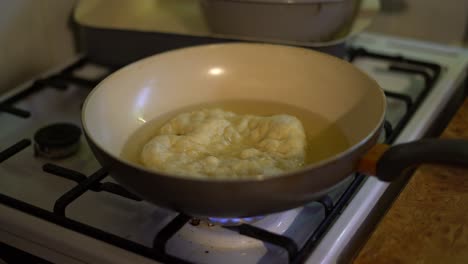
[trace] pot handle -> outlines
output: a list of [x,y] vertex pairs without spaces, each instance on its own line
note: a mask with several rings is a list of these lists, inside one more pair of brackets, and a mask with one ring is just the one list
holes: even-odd
[[359,163],[358,167],[358,171],[374,175],[383,181],[392,181],[401,175],[405,170],[419,165],[425,163],[430,163],[468,167],[468,140],[460,139],[422,139],[416,141],[395,145],[390,147],[387,145],[377,145],[370,151],[364,157]]

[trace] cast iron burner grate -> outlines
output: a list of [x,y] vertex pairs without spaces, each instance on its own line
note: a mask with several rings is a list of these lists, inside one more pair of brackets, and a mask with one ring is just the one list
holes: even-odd
[[[166,250],[166,243],[192,218],[183,214],[179,214],[171,221],[155,236],[152,247],[148,247],[71,219],[66,216],[66,208],[78,198],[87,191],[98,192],[106,192],[137,201],[142,200],[116,183],[100,182],[108,176],[106,169],[100,169],[91,175],[87,176],[79,172],[48,163],[43,166],[43,170],[51,174],[76,182],[76,186],[69,190],[56,200],[53,212],[32,205],[0,193],[0,203],[75,231],[103,241],[158,261],[169,263],[189,263],[191,262],[168,254]],[[324,208],[325,216],[319,225],[309,237],[303,247],[299,248],[291,238],[273,233],[248,224],[226,227],[239,233],[282,248],[287,252],[290,263],[303,263],[317,245],[321,238],[340,214],[366,177],[365,175],[355,174],[353,180],[335,204],[329,196],[325,196],[318,201]],[[388,70],[403,72],[407,74],[421,75],[425,81],[425,87],[415,101],[406,95],[386,91],[387,96],[404,102],[406,106],[406,111],[402,120],[393,129],[389,122],[385,122],[384,129],[387,143],[391,144],[397,137],[439,77],[441,67],[435,64],[407,59],[401,56],[388,56],[370,52],[363,49],[349,49],[349,58],[350,62],[359,57],[371,57],[392,62]],[[0,103],[0,112],[8,113],[21,118],[28,118],[32,113],[15,107],[14,104],[22,99],[47,87],[53,87],[59,89],[64,89],[70,84],[76,84],[86,87],[94,87],[100,80],[90,80],[74,77],[71,72],[87,64],[87,60],[85,58],[54,75],[47,78],[35,81],[29,88],[24,90]],[[22,139],[0,152],[0,163],[13,156],[31,145],[31,139]]]

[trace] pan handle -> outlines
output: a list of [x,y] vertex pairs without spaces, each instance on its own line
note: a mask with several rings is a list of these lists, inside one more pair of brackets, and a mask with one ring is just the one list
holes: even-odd
[[376,163],[376,176],[383,181],[392,181],[401,175],[405,170],[424,163],[429,163],[442,164],[468,167],[468,140],[458,139],[421,139],[421,140],[395,145],[385,149],[379,158]]

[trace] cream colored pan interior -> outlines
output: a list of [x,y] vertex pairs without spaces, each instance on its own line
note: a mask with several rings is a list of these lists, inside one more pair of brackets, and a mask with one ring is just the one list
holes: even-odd
[[178,50],[153,56],[130,65],[113,74],[98,85],[87,99],[83,112],[83,124],[87,135],[101,149],[115,158],[118,158],[124,144],[132,133],[145,123],[165,113],[196,104],[231,99],[243,99],[271,101],[293,105],[319,114],[340,127],[351,145],[359,144],[380,127],[385,113],[385,97],[378,85],[366,75],[348,63],[324,54],[305,49],[265,44],[234,44],[217,44]]

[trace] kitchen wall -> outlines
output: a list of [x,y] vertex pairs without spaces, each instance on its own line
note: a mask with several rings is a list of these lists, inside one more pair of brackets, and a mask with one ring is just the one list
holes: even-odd
[[47,69],[62,62],[71,57],[75,54],[74,38],[70,26],[71,13],[76,0],[2,0],[0,3],[0,92],[13,88],[20,83],[33,77]]

